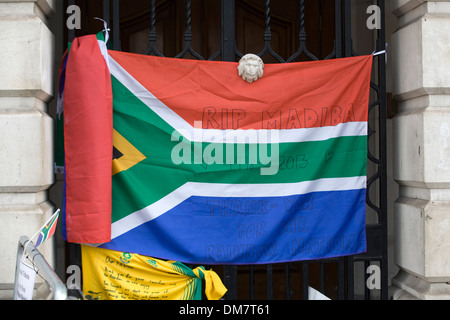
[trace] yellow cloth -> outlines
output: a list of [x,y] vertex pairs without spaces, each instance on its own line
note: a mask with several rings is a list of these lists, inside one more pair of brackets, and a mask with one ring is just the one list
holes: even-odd
[[213,270],[206,270],[202,267],[198,267],[193,270],[180,262],[166,261],[139,255],[82,245],[83,291],[86,299],[101,300],[201,300],[202,279],[205,281],[205,293],[207,298],[211,300],[219,300],[227,291],[218,275]]

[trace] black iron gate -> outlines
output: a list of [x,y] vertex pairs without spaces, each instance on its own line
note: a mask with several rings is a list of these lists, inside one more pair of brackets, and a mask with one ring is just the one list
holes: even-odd
[[[307,261],[259,266],[223,266],[222,278],[228,290],[225,298],[233,300],[240,299],[308,299],[308,288],[312,287],[333,299],[388,299],[387,237],[386,164],[386,63],[384,54],[374,58],[374,66],[372,74],[369,128],[368,136],[369,142],[368,159],[367,206],[369,218],[366,224],[368,252],[359,255],[316,261]],[[220,7],[221,20],[220,31],[215,37],[220,40],[220,48],[209,57],[203,57],[193,49],[192,43],[193,33],[191,29],[191,0],[184,0],[184,22],[183,49],[174,57],[182,58],[188,53],[191,58],[230,61],[235,61],[243,55],[236,44],[236,0],[221,0]],[[307,49],[307,36],[310,37],[305,22],[306,7],[313,1],[303,0],[297,1],[298,12],[298,46],[288,58],[283,58],[272,49],[271,12],[271,0],[260,0],[263,8],[264,33],[256,36],[262,37],[264,45],[258,56],[269,55],[282,64],[295,61],[301,56],[303,60],[316,60],[320,59]],[[321,28],[334,28],[334,48],[324,59],[329,59],[356,56],[352,44],[352,0],[320,0],[323,6],[333,7],[334,15],[334,24],[321,23]],[[121,19],[120,10],[125,1],[113,0],[101,0],[102,17],[111,28],[110,37],[111,49],[121,50]],[[150,0],[147,7],[149,20],[148,49],[141,53],[164,56],[157,48],[157,6],[167,1]],[[376,31],[376,43],[373,51],[385,50],[385,0],[377,0],[376,5],[379,10],[380,27]],[[75,30],[68,30],[69,42],[75,35]],[[78,4],[84,1],[67,0],[67,5]],[[126,1],[129,6],[135,1]]]

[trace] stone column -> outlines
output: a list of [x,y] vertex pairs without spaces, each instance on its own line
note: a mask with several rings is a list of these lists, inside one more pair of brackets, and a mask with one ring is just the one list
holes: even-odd
[[392,281],[394,288],[393,299],[450,299],[450,110],[450,1],[402,0],[394,0],[394,12],[398,19],[398,28],[392,37],[393,80],[394,94],[399,103],[399,113],[394,120],[394,178],[400,186],[400,196],[395,205],[395,263],[400,267],[400,272]]
[[[54,12],[54,0],[0,0],[0,260],[0,299],[11,299],[15,272],[16,255],[19,237],[23,235],[32,236],[45,222],[56,208],[48,201],[47,191],[54,181],[53,166],[53,121],[47,112],[47,103],[52,99],[54,83],[53,75],[54,61],[54,37],[48,26],[48,19]],[[51,265],[53,262],[53,245],[50,241],[39,248]]]

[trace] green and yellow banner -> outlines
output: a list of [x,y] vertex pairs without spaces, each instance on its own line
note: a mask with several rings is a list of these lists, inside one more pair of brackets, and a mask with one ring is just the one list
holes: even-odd
[[179,262],[161,260],[137,254],[122,252],[82,245],[83,291],[86,299],[95,300],[202,300],[202,281],[205,281],[205,294],[208,300],[218,300],[227,292],[219,277],[214,271],[199,267],[192,269]]

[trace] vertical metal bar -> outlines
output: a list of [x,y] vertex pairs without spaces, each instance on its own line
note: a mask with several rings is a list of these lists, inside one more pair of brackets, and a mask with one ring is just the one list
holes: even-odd
[[[309,58],[313,60],[318,60],[318,58],[311,53],[307,48],[306,45],[306,41],[307,37],[305,23],[305,2],[304,0],[300,0],[299,3],[299,47],[297,51],[292,56],[288,58],[286,62],[291,62],[295,59],[300,56],[301,53],[303,53]],[[272,51],[270,51],[281,63],[283,59]]]
[[113,0],[113,36],[113,49],[116,50],[120,51],[121,50],[120,31],[120,13],[119,0]]
[[265,28],[264,39],[267,43],[267,40],[270,44],[271,39],[270,20],[270,0],[265,0]]
[[225,61],[234,61],[236,52],[235,37],[235,0],[222,0],[221,3],[222,26],[221,31],[222,33],[221,38],[222,60]]
[[249,265],[249,299],[251,300],[255,300],[255,282],[254,271],[254,267],[253,265]]
[[150,0],[150,41],[156,42],[156,9],[155,0]]
[[159,52],[156,46],[156,41],[157,37],[156,30],[156,7],[155,0],[150,0],[150,22],[149,43],[149,47],[145,53],[143,54],[148,55],[149,55],[153,52],[156,56],[164,56],[163,54]]
[[307,300],[309,299],[309,295],[308,291],[309,283],[308,279],[309,277],[308,264],[309,263],[305,262],[303,263],[302,264],[302,290],[303,300]]
[[389,295],[388,294],[388,286],[389,288],[388,279],[388,262],[387,253],[383,254],[383,258],[380,262],[381,278],[381,288],[380,299],[383,300],[388,300]]
[[335,0],[335,57],[338,58],[342,58],[342,6],[342,1],[340,0]]
[[353,257],[351,256],[345,258],[346,265],[347,271],[347,299],[350,300],[354,300],[354,264]]
[[305,2],[304,0],[300,0],[299,8],[300,22],[300,28],[299,35],[300,47],[306,46],[306,38],[305,19]]
[[187,41],[191,41],[192,34],[191,31],[191,0],[186,0],[186,10],[185,14],[186,18],[185,25],[185,40]]
[[[102,18],[107,24],[109,28],[111,27],[110,14],[110,0],[103,0],[102,9]],[[110,41],[106,44],[109,49],[111,46],[111,41]]]
[[370,291],[367,285],[367,281],[369,276],[366,271],[367,271],[369,266],[370,266],[370,261],[364,261],[364,268],[363,272],[364,276],[363,275],[364,283],[364,299],[367,300],[371,300]]
[[226,292],[225,299],[228,300],[237,300],[237,286],[238,288],[237,279],[237,266],[229,265],[225,265],[223,271],[224,277],[223,281],[224,285],[227,289],[227,294]]
[[338,292],[337,291],[338,296],[338,300],[344,300],[345,298],[345,262],[344,258],[340,258],[338,262],[338,269],[337,273],[338,279],[338,284],[337,288]]
[[261,57],[267,52],[271,54],[274,57],[280,62],[285,62],[284,59],[275,52],[273,50],[271,46],[271,36],[270,25],[271,21],[270,14],[270,0],[266,0],[265,3],[265,22],[264,43],[264,47],[262,51],[257,54],[257,55]]
[[320,289],[319,289],[324,295],[326,292],[326,263],[322,262],[320,264]]
[[103,16],[102,19],[105,20],[108,25],[110,25],[110,0],[103,0],[102,11]]
[[[71,28],[69,29],[68,30],[68,42],[73,42],[73,41],[75,37],[75,29]],[[68,0],[68,6],[74,5],[75,4],[75,0]]]
[[192,49],[191,42],[192,38],[191,25],[191,0],[186,0],[185,3],[185,15],[186,19],[184,37],[184,47],[183,51],[176,56],[176,58],[181,58],[188,52],[198,59],[203,60],[205,59],[199,54]]
[[[380,178],[380,186],[381,190],[380,203],[381,215],[380,219],[382,226],[382,237],[383,245],[382,254],[383,258],[380,262],[381,272],[381,299],[388,299],[388,270],[387,233],[387,169],[386,171],[387,163],[387,130],[386,126],[387,112],[386,74],[386,56],[384,55],[378,57],[379,78],[380,80],[379,87],[380,119],[380,159],[381,163]],[[378,3],[381,13],[381,29],[378,30],[378,50],[385,50],[386,46],[385,25],[385,0],[379,0]]]
[[68,243],[69,253],[68,265],[76,265],[80,267],[81,268],[82,267],[81,250],[81,245],[77,243]]
[[272,264],[268,264],[267,267],[267,300],[273,300],[273,266]]
[[351,24],[351,0],[343,0],[344,2],[344,57],[351,57],[352,55],[352,45]]
[[285,298],[286,300],[290,300],[291,296],[291,288],[290,284],[291,280],[290,273],[290,263],[286,263],[285,266]]
[[148,55],[152,52],[155,47],[156,49],[156,17],[155,0],[150,0],[150,22],[149,41],[149,47],[145,53],[147,55]]
[[188,52],[190,48],[191,50],[191,42],[192,38],[191,25],[192,18],[191,17],[191,0],[185,0],[185,28],[184,37],[185,47]]

